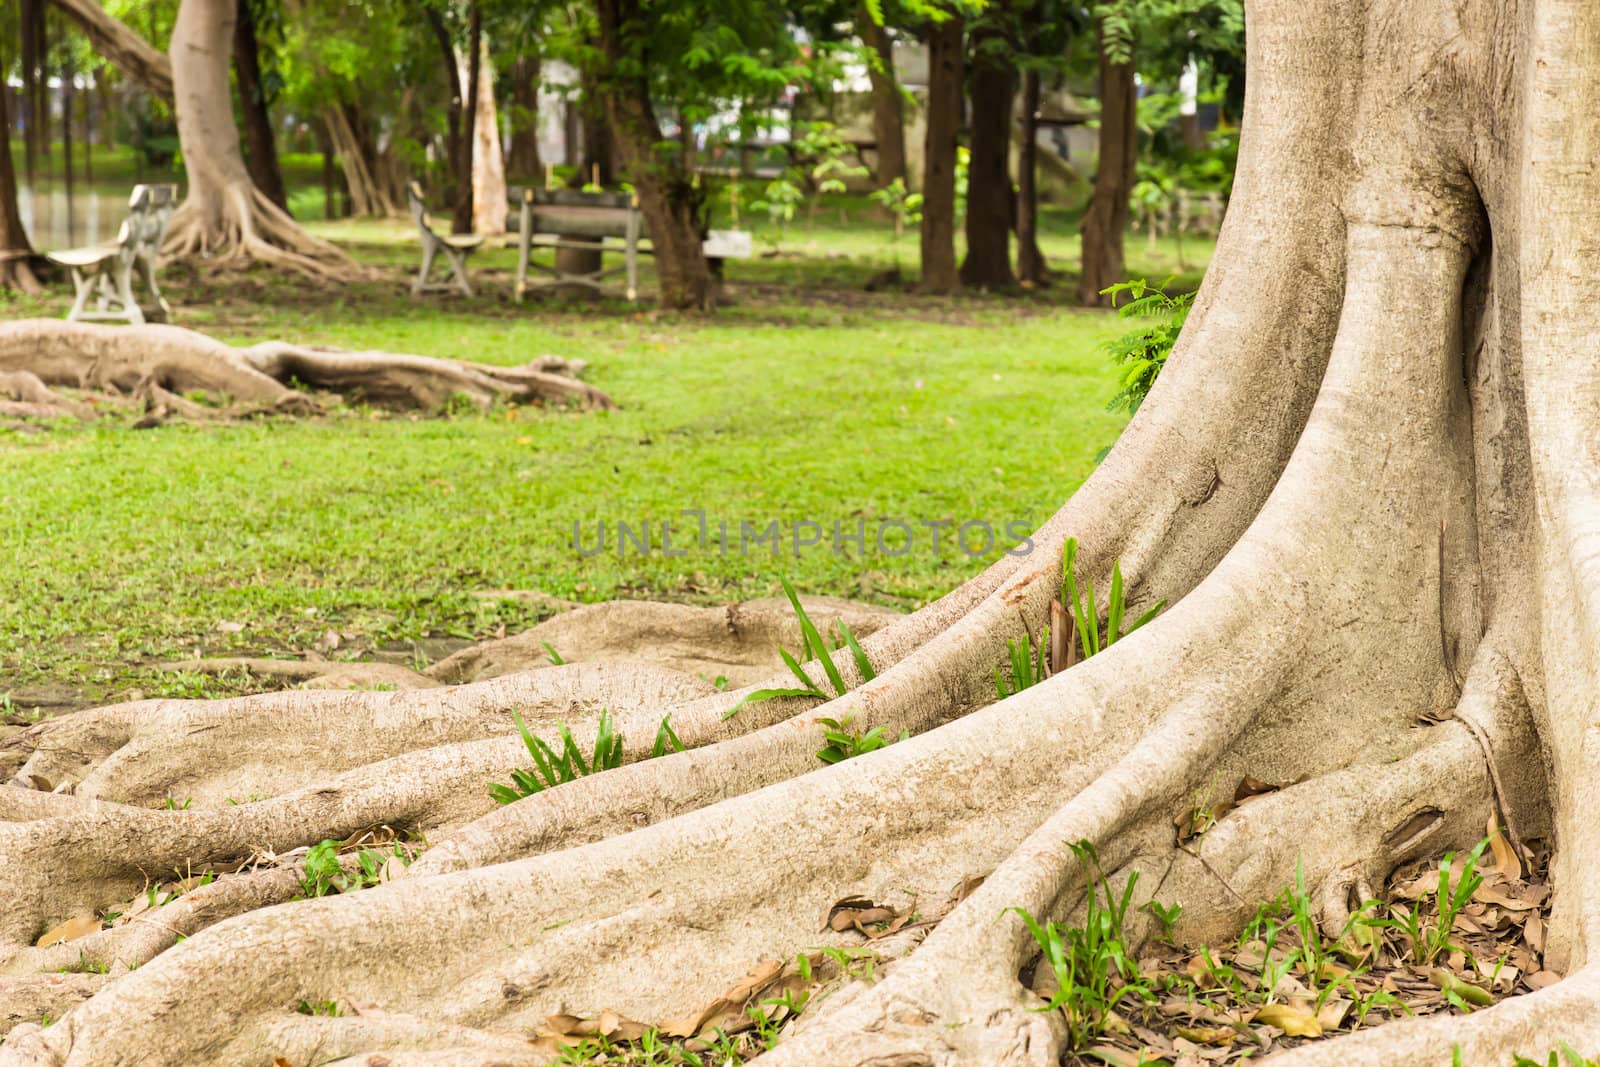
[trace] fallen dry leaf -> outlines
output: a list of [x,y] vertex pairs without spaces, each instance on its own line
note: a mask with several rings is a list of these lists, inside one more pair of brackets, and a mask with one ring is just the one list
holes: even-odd
[[1251,1021],[1275,1027],[1289,1036],[1302,1037],[1321,1037],[1324,1031],[1317,1017],[1309,1012],[1281,1003],[1275,1003],[1264,1006],[1254,1014]]
[[1522,865],[1498,823],[1497,813],[1491,812],[1487,826],[1487,833],[1490,843],[1490,847],[1495,858],[1495,869],[1507,879],[1511,881],[1519,881],[1523,875]]
[[73,941],[97,932],[101,929],[101,921],[92,915],[72,918],[45,932],[36,942],[37,948]]

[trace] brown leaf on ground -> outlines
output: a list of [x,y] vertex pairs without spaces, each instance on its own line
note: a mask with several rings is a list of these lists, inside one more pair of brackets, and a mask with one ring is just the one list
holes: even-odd
[[43,947],[73,941],[97,932],[101,929],[101,923],[99,919],[91,915],[72,918],[45,932],[36,942],[36,946]]

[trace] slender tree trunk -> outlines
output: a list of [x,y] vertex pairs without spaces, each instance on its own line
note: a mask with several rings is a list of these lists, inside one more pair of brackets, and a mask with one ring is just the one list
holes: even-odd
[[[1010,263],[1010,240],[1015,214],[1009,171],[1009,154],[1015,86],[1012,57],[1001,32],[987,27],[972,34],[973,63],[970,75],[971,127],[971,151],[965,221],[967,252],[959,273],[962,285],[978,287],[1010,287],[1017,282]],[[1003,17],[1006,8],[1002,2],[995,13]]]
[[41,140],[41,100],[47,98],[47,85],[41,71],[43,48],[43,26],[44,0],[22,0],[19,11],[20,33],[21,89],[20,112],[23,124],[25,177],[30,187],[37,188],[39,155],[48,152],[48,143]]
[[512,95],[510,152],[506,164],[507,174],[513,179],[532,184],[538,184],[542,171],[539,149],[538,91],[540,82],[540,58],[536,53],[522,55],[515,60],[512,70]]
[[63,170],[66,210],[65,216],[67,240],[69,244],[76,244],[75,230],[76,216],[74,169],[73,116],[75,100],[74,73],[70,49],[64,49],[59,74],[61,89],[61,127],[63,150]]
[[176,113],[189,193],[172,218],[166,249],[170,255],[203,254],[215,262],[261,260],[316,276],[343,277],[356,268],[340,250],[306,233],[290,216],[256,189],[245,166],[233,114],[229,72],[238,0],[181,0],[171,39],[170,51],[176,96]]
[[[34,251],[21,221],[11,149],[11,93],[5,78],[0,75],[0,288],[18,288],[25,292],[36,293],[42,289],[33,269]],[[0,70],[5,70],[6,57],[0,53]]]
[[882,188],[897,180],[906,181],[907,173],[904,128],[904,104],[894,61],[892,42],[886,28],[876,22],[864,4],[857,14],[857,23],[863,43],[870,49],[868,72],[871,88],[874,136],[876,142],[875,181]]
[[660,304],[666,308],[711,310],[715,299],[715,283],[701,248],[700,198],[678,153],[667,156],[658,147],[663,138],[654,114],[647,80],[642,75],[618,73],[630,51],[630,39],[637,31],[639,0],[597,0],[600,51],[606,62],[603,94],[618,163],[624,175],[634,184],[653,246],[660,287]]
[[1018,156],[1018,175],[1016,197],[1017,272],[1019,281],[1028,285],[1039,285],[1045,282],[1047,273],[1044,258],[1037,241],[1038,213],[1037,171],[1038,137],[1037,122],[1041,91],[1038,71],[1031,69],[1024,72],[1022,82],[1022,139]]
[[84,162],[84,179],[86,184],[92,185],[94,181],[93,156],[96,135],[95,118],[95,103],[98,94],[97,90],[98,76],[96,72],[90,72],[87,90],[82,94]]
[[262,81],[258,41],[255,29],[251,0],[238,0],[233,57],[245,134],[247,168],[254,185],[273,203],[287,212],[287,198],[279,163],[269,106]]
[[325,116],[323,120],[314,124],[322,162],[322,180],[324,207],[324,218],[329,221],[338,217],[337,202],[337,160],[333,137],[328,127],[329,119]]
[[445,200],[455,208],[459,188],[464,182],[470,185],[470,162],[462,129],[462,121],[465,99],[461,78],[457,52],[448,27],[436,9],[430,5],[423,5],[423,13],[444,64],[449,100],[446,112],[446,147],[448,182],[443,192]]
[[357,104],[339,103],[329,108],[324,116],[323,125],[329,136],[333,154],[339,165],[348,199],[348,214],[371,217],[386,217],[399,214],[404,202],[395,198],[383,177],[374,135]]
[[482,75],[482,25],[481,10],[477,0],[471,0],[466,55],[466,74],[462,96],[459,154],[460,167],[457,173],[452,219],[452,231],[459,234],[471,233],[474,220],[474,166],[478,111],[477,103]]
[[472,230],[482,234],[505,233],[508,210],[504,162],[494,84],[494,70],[488,37],[482,37],[478,45],[478,74],[475,101],[472,172],[473,195]]
[[1129,217],[1129,204],[1136,164],[1136,93],[1133,63],[1114,63],[1104,49],[1102,29],[1099,66],[1100,100],[1099,156],[1096,177],[1090,200],[1081,221],[1082,267],[1078,290],[1079,301],[1086,306],[1098,306],[1105,300],[1100,291],[1124,279],[1124,239]]
[[932,293],[952,293],[960,284],[955,255],[955,194],[963,79],[963,25],[960,16],[952,15],[928,29],[929,77],[924,173],[924,198],[921,231],[921,288]]

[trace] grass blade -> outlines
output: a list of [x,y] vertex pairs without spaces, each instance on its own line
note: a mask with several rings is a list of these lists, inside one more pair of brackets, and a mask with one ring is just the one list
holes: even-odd
[[781,582],[799,621],[808,650],[813,651],[823,667],[829,681],[833,686],[837,695],[842,696],[848,691],[836,666],[833,664],[830,651],[815,626],[806,613],[793,586],[784,578]]
[[863,682],[871,681],[876,677],[876,673],[869,660],[856,638],[842,618],[836,622],[846,645],[850,649],[854,662]]

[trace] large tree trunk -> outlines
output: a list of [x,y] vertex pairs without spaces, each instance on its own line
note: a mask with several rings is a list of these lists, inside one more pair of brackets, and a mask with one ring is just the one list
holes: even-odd
[[540,82],[540,57],[536,54],[520,55],[514,62],[512,70],[512,98],[510,151],[506,163],[507,172],[511,178],[533,185],[539,184],[542,178],[542,167],[539,151],[539,128],[538,93]]
[[1078,290],[1079,301],[1086,306],[1097,306],[1105,301],[1102,290],[1124,279],[1124,237],[1128,222],[1137,151],[1136,131],[1137,103],[1133,62],[1117,62],[1106,51],[1102,26],[1099,65],[1100,115],[1097,174],[1089,202],[1080,223],[1081,245],[1081,271]]
[[[986,24],[972,35],[973,64],[970,74],[971,130],[969,180],[965,219],[967,252],[959,273],[962,285],[980,287],[1009,287],[1017,282],[1010,263],[1010,240],[1015,214],[1009,171],[1009,155],[1015,87],[1011,55],[1000,47],[1005,39],[999,31]],[[994,19],[1007,16],[1004,3],[995,5]]]
[[[29,293],[41,292],[41,287],[33,269],[34,251],[21,221],[10,141],[11,128],[10,89],[4,78],[0,76],[0,288],[17,288]],[[4,67],[4,55],[0,52],[0,70]]]
[[1038,285],[1045,282],[1047,272],[1043,255],[1038,244],[1038,200],[1037,181],[1038,127],[1037,122],[1040,103],[1040,78],[1037,70],[1029,69],[1023,75],[1021,100],[1022,116],[1016,197],[1017,273],[1019,281],[1027,285]]
[[494,71],[488,38],[481,38],[478,47],[478,75],[476,82],[472,169],[473,203],[473,230],[483,234],[505,233],[508,208],[505,172],[494,86]]
[[931,26],[928,31],[929,84],[926,108],[926,126],[920,254],[922,290],[933,293],[949,293],[959,287],[954,241],[957,150],[959,146],[963,81],[963,27],[961,17],[951,14],[942,22]]
[[[1067,1021],[1022,982],[1039,957],[1019,912],[1070,922],[1084,904],[1085,875],[1070,846],[1090,841],[1115,886],[1129,886],[1127,957],[1159,932],[1137,904],[1183,904],[1170,936],[1185,944],[1233,940],[1261,903],[1302,878],[1331,938],[1347,917],[1349,894],[1410,861],[1472,846],[1494,818],[1510,841],[1553,843],[1552,906],[1541,959],[1556,984],[1494,1004],[1277,1046],[1286,1067],[1498,1066],[1566,1044],[1589,1054],[1600,1045],[1600,740],[1600,460],[1600,309],[1590,291],[1600,260],[1600,9],[1586,0],[1463,0],[1448,9],[1397,1],[1251,0],[1249,78],[1236,189],[1209,274],[1161,377],[1108,458],[1021,552],[861,643],[877,677],[865,683],[848,649],[833,656],[845,696],[756,702],[727,714],[748,691],[715,693],[614,664],[568,664],[439,690],[275,693],[223,701],[140,701],[44,722],[0,743],[0,806],[0,967],[29,999],[76,970],[119,969],[55,1026],[18,1025],[0,1059],[15,1065],[366,1062],[543,1064],[555,1054],[526,1035],[561,1013],[724,1024],[747,1003],[807,988],[782,962],[822,945],[874,956],[873,979],[811,1005],[762,1066],[1060,1065]],[[1082,542],[1076,573],[1103,590],[1116,560],[1133,604],[1173,603],[1149,626],[1012,697],[994,701],[993,670],[1053,614],[1067,535]],[[384,824],[426,832],[428,851],[378,888],[285,904],[300,866],[231,875],[242,856],[261,860]],[[628,737],[626,764],[497,808],[482,785],[530,762],[509,711],[546,739],[565,721],[588,752],[605,706]],[[61,945],[35,945],[56,923],[122,908],[155,876],[213,866],[224,873],[158,922],[115,927]],[[930,933],[876,941],[817,923],[835,901],[861,897],[928,917],[958,882],[962,897]],[[816,759],[824,722],[850,714],[857,730],[911,738],[825,768]],[[687,751],[650,759],[647,739],[667,712]],[[1197,810],[1220,812],[1201,842],[1179,843],[1172,824]],[[1231,808],[1243,776],[1295,784]],[[338,1014],[296,1014],[298,1002],[338,1002]],[[163,798],[188,796],[193,810],[163,810]]]
[[177,123],[188,185],[187,196],[173,216],[164,252],[170,255],[205,255],[215,262],[263,261],[316,276],[337,277],[356,269],[345,253],[309,234],[254,186],[246,169],[233,116],[228,72],[233,48],[237,0],[181,0],[170,47],[176,96]]
[[904,123],[904,104],[895,66],[891,39],[884,26],[877,23],[864,4],[857,16],[857,24],[863,42],[871,51],[868,67],[873,114],[874,137],[876,142],[875,181],[881,187],[886,187],[898,179],[905,182],[907,175]]
[[288,212],[287,198],[278,158],[268,102],[262,81],[258,42],[252,10],[252,0],[238,0],[233,56],[245,133],[247,170],[256,188],[277,207]]
[[598,0],[599,46],[606,63],[604,99],[619,170],[634,184],[652,244],[660,289],[659,302],[665,308],[711,310],[716,294],[713,277],[701,249],[700,192],[692,183],[687,160],[679,153],[664,154],[658,147],[663,139],[653,110],[648,81],[642,74],[628,72],[638,30],[639,0]]

